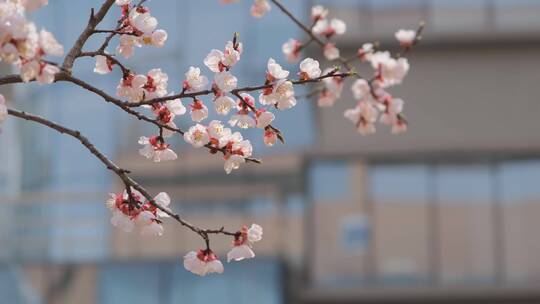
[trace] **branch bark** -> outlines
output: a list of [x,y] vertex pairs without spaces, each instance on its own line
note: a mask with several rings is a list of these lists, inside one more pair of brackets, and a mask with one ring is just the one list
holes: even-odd
[[88,23],[86,27],[72,47],[66,56],[64,61],[61,67],[66,71],[71,72],[74,62],[79,55],[86,42],[89,38],[94,32],[96,27],[103,19],[113,4],[114,4],[115,0],[106,0],[103,4],[96,15],[92,9]]
[[154,206],[167,214],[181,224],[196,233],[200,235],[203,239],[207,240],[209,234],[222,234],[231,236],[235,236],[239,232],[230,232],[223,229],[203,229],[198,227],[183,219],[180,215],[173,212],[172,211],[157,204],[153,201],[153,197],[149,194],[147,190],[129,176],[130,171],[121,168],[112,161],[95,147],[93,143],[79,131],[66,127],[42,117],[13,109],[8,109],[8,114],[21,119],[37,123],[52,129],[62,134],[68,135],[76,139],[108,169],[115,173],[123,182],[128,188],[131,187],[139,192]]

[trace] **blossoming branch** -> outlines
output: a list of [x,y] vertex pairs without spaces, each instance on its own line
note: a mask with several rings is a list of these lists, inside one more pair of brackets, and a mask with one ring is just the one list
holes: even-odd
[[[347,78],[352,78],[351,90],[357,103],[354,107],[345,111],[344,116],[353,122],[361,135],[374,133],[376,120],[392,126],[393,134],[406,131],[407,123],[402,113],[404,101],[389,94],[389,88],[402,82],[410,68],[408,60],[402,56],[420,41],[424,24],[420,25],[417,30],[399,30],[395,35],[403,50],[394,56],[389,51],[380,51],[376,44],[366,43],[359,48],[356,56],[348,59],[342,57],[334,39],[347,31],[345,21],[329,17],[329,11],[319,4],[311,9],[311,26],[306,26],[278,0],[254,0],[250,14],[261,19],[272,7],[271,2],[308,36],[305,41],[290,38],[282,47],[285,59],[291,62],[299,62],[297,72],[285,70],[279,63],[279,59],[269,58],[259,86],[241,86],[233,70],[245,51],[237,33],[223,47],[210,50],[202,62],[203,67],[195,65],[186,70],[183,82],[173,85],[177,90],[170,89],[168,75],[159,67],[143,73],[132,70],[122,63],[122,59],[134,56],[137,48],[146,47],[160,48],[167,42],[168,34],[166,30],[158,28],[158,21],[145,4],[146,0],[105,0],[97,12],[92,8],[87,24],[60,64],[48,59],[64,55],[64,47],[45,29],[38,30],[36,25],[25,15],[47,4],[48,0],[0,0],[0,59],[18,69],[18,74],[0,76],[0,85],[35,82],[45,85],[61,82],[66,82],[91,92],[136,119],[155,126],[155,134],[142,134],[138,140],[140,155],[154,162],[175,161],[178,157],[170,145],[171,140],[180,138],[196,149],[204,149],[223,158],[225,172],[229,174],[247,162],[262,163],[259,159],[253,157],[253,148],[250,140],[243,137],[242,130],[256,128],[261,130],[262,141],[269,147],[285,141],[282,131],[273,124],[278,113],[293,108],[297,103],[296,86],[312,84],[313,90],[308,96],[318,96],[318,106],[331,107],[341,96]],[[129,176],[130,171],[119,167],[102,153],[79,131],[66,127],[40,116],[9,108],[4,96],[0,95],[0,125],[10,116],[37,123],[74,138],[121,179],[126,188],[121,193],[111,194],[106,203],[112,214],[111,224],[127,232],[139,230],[142,235],[159,236],[164,233],[162,223],[165,218],[171,218],[200,236],[206,245],[201,249],[187,253],[184,259],[184,268],[198,275],[223,272],[223,265],[210,246],[210,235],[221,235],[232,238],[232,249],[227,255],[227,261],[238,261],[255,257],[252,245],[262,239],[263,231],[259,225],[244,226],[235,231],[200,228],[190,223],[170,208],[171,200],[168,194],[163,192],[153,196]],[[122,72],[115,93],[111,94],[75,76],[72,71],[78,59],[85,57],[95,58],[95,73],[105,75],[117,68]],[[322,64],[312,58],[302,58],[302,51],[312,44],[317,45],[328,62]],[[352,66],[354,61],[368,64],[374,69],[371,78],[362,78]],[[118,16],[116,27],[112,29],[99,29],[101,22],[111,10]],[[85,50],[87,40],[94,35],[105,35],[101,46],[94,50]],[[180,129],[176,123],[179,119],[188,119],[193,125],[186,130]],[[206,122],[211,110],[225,119]],[[237,2],[237,0],[219,0],[223,4]]]

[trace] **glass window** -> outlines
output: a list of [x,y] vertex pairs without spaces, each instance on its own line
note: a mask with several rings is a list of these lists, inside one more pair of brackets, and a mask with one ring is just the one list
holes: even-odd
[[503,237],[504,245],[503,254],[506,264],[506,275],[509,281],[516,282],[527,282],[540,280],[540,242],[538,238],[538,233],[540,226],[538,218],[540,214],[540,188],[538,184],[540,180],[540,160],[528,160],[526,161],[513,161],[504,163],[499,167],[501,194],[504,213],[499,223],[503,229]]
[[351,215],[343,218],[341,227],[342,235],[342,245],[346,251],[350,251],[361,252],[365,250],[369,244],[370,234],[370,227],[368,218],[364,215]]
[[408,165],[373,165],[369,171],[369,180],[372,202],[372,214],[374,242],[377,246],[373,250],[376,257],[376,273],[383,284],[406,284],[418,282],[424,282],[428,279],[429,273],[428,239],[429,223],[427,219],[428,213],[427,205],[429,201],[429,171],[427,166],[422,164],[412,164]]
[[345,162],[332,161],[324,162],[320,162],[314,163],[309,172],[310,184],[310,190],[315,201],[333,201],[349,197],[351,192],[349,164]]
[[484,281],[491,282],[494,278],[495,264],[493,250],[493,207],[492,202],[493,172],[488,165],[474,165],[448,165],[436,167],[436,181],[435,188],[437,196],[438,212],[439,248],[441,268],[441,277],[444,282],[450,283],[474,281]]

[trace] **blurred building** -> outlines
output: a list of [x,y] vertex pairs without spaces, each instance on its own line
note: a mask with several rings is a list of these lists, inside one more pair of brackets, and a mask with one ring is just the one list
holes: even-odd
[[[540,63],[540,5],[539,1],[337,0],[323,2],[335,16],[347,20],[349,31],[338,44],[348,57],[364,42],[378,40],[382,46],[396,51],[392,33],[399,27],[414,28],[421,19],[428,23],[422,44],[408,56],[413,68],[403,85],[391,91],[405,100],[410,132],[393,137],[384,126],[372,137],[361,137],[341,114],[355,103],[349,91],[333,109],[318,109],[312,101],[300,101],[297,107],[279,115],[275,124],[284,131],[288,144],[270,150],[263,147],[260,131],[248,132],[264,165],[248,165],[226,177],[221,158],[194,151],[178,140],[179,161],[155,165],[137,155],[137,138],[156,131],[101,102],[96,96],[62,84],[46,87],[32,86],[32,91],[16,85],[7,94],[16,106],[80,129],[105,153],[112,156],[152,193],[167,191],[174,200],[174,209],[199,226],[236,228],[255,221],[265,227],[264,241],[256,245],[257,259],[226,265],[224,275],[199,278],[184,271],[180,259],[186,252],[204,246],[199,238],[172,222],[167,222],[165,236],[155,239],[124,233],[108,225],[109,215],[103,203],[109,192],[121,189],[116,179],[77,143],[38,126],[9,119],[0,140],[0,295],[8,303],[232,303],[540,303],[540,242],[536,237],[540,212],[540,136],[538,90]],[[170,75],[169,87],[178,88],[189,65],[200,65],[210,49],[220,47],[238,30],[246,50],[238,67],[239,81],[262,79],[268,56],[283,62],[280,45],[290,37],[304,37],[276,8],[260,22],[247,17],[250,1],[234,6],[218,6],[215,0],[149,3],[161,26],[171,33],[165,49],[139,49],[128,65],[140,72],[160,66]],[[74,10],[67,0],[58,0],[36,15],[38,23],[52,30],[66,46],[77,36],[87,19],[88,9]],[[99,76],[92,73],[93,61],[83,59],[74,73],[98,86],[114,90],[116,76]],[[305,17],[312,1],[286,1],[297,15]],[[222,258],[231,246],[228,239],[214,238],[213,247]],[[319,56],[317,49],[307,49],[310,56]],[[90,42],[89,51],[100,41]],[[199,22],[211,15],[209,23]],[[370,69],[359,66],[360,73]]]

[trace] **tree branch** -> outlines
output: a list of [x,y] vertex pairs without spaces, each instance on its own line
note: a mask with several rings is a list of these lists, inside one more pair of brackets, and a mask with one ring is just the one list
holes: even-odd
[[110,170],[116,174],[121,179],[128,189],[131,187],[141,193],[149,203],[170,216],[182,225],[188,228],[194,232],[200,235],[203,239],[207,240],[209,234],[222,234],[231,236],[235,236],[239,232],[230,232],[223,229],[203,229],[196,226],[185,220],[178,214],[174,213],[170,210],[159,205],[154,202],[153,198],[144,187],[139,184],[128,175],[130,171],[121,168],[112,161],[95,147],[86,137],[82,135],[80,131],[68,128],[59,124],[42,117],[13,109],[8,109],[8,114],[15,117],[29,121],[32,121],[52,129],[62,134],[68,135],[76,139],[99,160]]
[[96,27],[103,19],[113,4],[114,4],[115,0],[106,0],[99,10],[97,14],[94,14],[94,10],[92,9],[88,23],[86,27],[72,47],[65,58],[62,67],[65,71],[71,72],[74,62],[79,55],[86,42],[93,33]]

